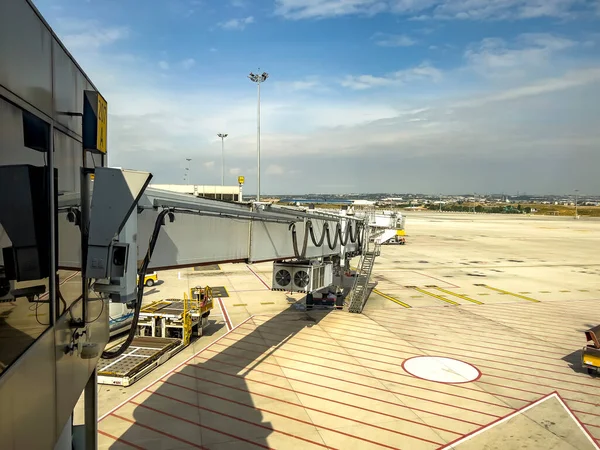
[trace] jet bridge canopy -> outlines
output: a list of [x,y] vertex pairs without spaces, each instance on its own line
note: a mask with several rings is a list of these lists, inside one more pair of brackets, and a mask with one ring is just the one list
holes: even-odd
[[[138,203],[138,257],[145,254],[158,214],[165,209],[171,210],[170,218],[161,229],[149,267],[150,271],[229,262],[251,262],[270,261],[299,258],[305,259],[354,256],[360,254],[364,220],[339,214],[311,211],[263,203],[245,204],[227,202],[156,189],[148,187]],[[62,213],[59,218],[59,232],[66,236],[74,225],[68,221],[69,207],[78,207],[76,196],[59,199]],[[61,268],[79,268],[79,242],[73,240],[68,248],[61,249]]]

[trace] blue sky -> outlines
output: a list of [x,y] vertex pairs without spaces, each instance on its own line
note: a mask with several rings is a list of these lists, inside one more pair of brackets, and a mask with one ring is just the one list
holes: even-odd
[[254,193],[256,173],[256,88],[246,77],[249,71],[266,70],[271,75],[262,88],[262,189],[267,193],[340,192],[528,192],[533,193],[600,192],[600,131],[600,1],[591,0],[154,0],[145,2],[125,0],[36,0],[39,9],[106,98],[109,105],[109,148],[111,165],[153,171],[156,183],[182,183],[186,157],[191,158],[191,181],[197,184],[219,184],[221,175],[220,132],[226,132],[226,178],[230,184],[241,174],[247,176],[246,192]]

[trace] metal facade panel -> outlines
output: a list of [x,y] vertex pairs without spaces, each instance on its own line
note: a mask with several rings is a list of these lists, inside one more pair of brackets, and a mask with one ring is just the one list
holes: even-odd
[[51,72],[52,62],[51,58],[52,36],[46,27],[39,19],[29,4],[24,1],[0,1],[0,84],[48,115],[52,116],[52,79]]
[[[83,93],[88,84],[84,76],[58,42],[53,39],[53,58],[54,80],[54,107],[56,112],[83,112]],[[56,120],[79,136],[81,136],[82,131],[82,118],[77,116],[69,116],[62,114],[56,114]]]
[[0,151],[0,165],[25,164],[30,164],[38,166],[44,165],[44,155],[40,152],[24,147],[22,110],[7,102],[0,98],[0,140],[1,144]]
[[[149,266],[152,269],[165,267],[198,265],[218,261],[233,261],[244,260],[248,258],[248,242],[249,234],[247,221],[236,220],[176,213],[174,222],[167,221],[161,229],[154,253]],[[139,251],[138,260],[144,256],[148,246],[147,237],[151,236],[158,212],[145,209],[138,217],[138,235],[145,238],[138,240]]]
[[[66,314],[60,318],[54,328],[56,344],[54,348],[56,360],[56,417],[55,426],[57,437],[61,433],[66,421],[72,413],[84,387],[99,359],[100,354],[109,340],[109,308],[107,304],[100,300],[89,301],[88,311],[89,342],[97,344],[98,348],[98,356],[90,359],[82,359],[76,352],[72,355],[66,355],[63,350],[70,343],[73,330],[69,326],[70,315]],[[73,317],[81,317],[81,301],[72,307]],[[96,299],[96,295],[90,295],[90,299]]]
[[53,449],[57,437],[55,426],[56,418],[54,405],[56,400],[55,383],[55,343],[53,330],[48,330],[22,355],[19,360],[0,377],[0,435],[2,439],[2,448],[19,450],[24,449]]
[[81,151],[81,143],[56,129],[55,128],[54,133],[55,166],[58,170],[59,179],[58,180],[58,190],[59,194],[67,192],[78,192],[80,183]]

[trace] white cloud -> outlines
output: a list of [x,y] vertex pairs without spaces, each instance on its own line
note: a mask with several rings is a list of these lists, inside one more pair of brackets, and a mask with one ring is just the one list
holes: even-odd
[[428,63],[423,63],[410,69],[401,70],[385,76],[362,75],[356,76],[348,75],[345,79],[341,81],[341,85],[355,90],[361,90],[394,85],[398,86],[413,82],[422,81],[439,82],[443,77],[442,72]]
[[170,66],[169,67],[169,63],[163,60],[161,62],[160,60],[158,64],[160,68],[164,70],[168,70]]
[[388,2],[379,0],[275,0],[275,13],[289,19],[297,20],[302,19],[323,18],[359,14],[373,15],[388,9]]
[[111,26],[102,26],[99,22],[90,20],[86,21],[84,20],[68,19],[64,18],[57,21],[57,29],[60,33],[61,40],[69,50],[96,50],[102,47],[113,44],[118,41],[126,39],[129,35],[129,30],[127,27]]
[[184,69],[189,69],[193,67],[195,65],[196,61],[192,58],[190,58],[183,60],[181,63]]
[[208,50],[211,52],[217,52],[218,50],[216,48],[212,47]]
[[244,30],[247,25],[254,23],[254,16],[249,16],[245,18],[237,18],[231,19],[225,22],[219,22],[218,26],[226,30]]
[[[562,37],[544,34],[531,34],[507,41],[488,41],[471,47],[463,69],[441,71],[428,63],[392,73],[353,76],[343,81],[359,91],[355,93],[340,88],[336,73],[280,82],[285,94],[276,91],[276,79],[266,84],[263,98],[261,151],[264,170],[263,193],[318,191],[391,191],[395,189],[445,192],[454,189],[488,191],[497,186],[543,191],[574,183],[576,173],[580,189],[600,191],[600,183],[594,168],[600,166],[600,118],[600,64],[594,59],[578,60],[575,53],[569,67],[556,58],[577,45]],[[181,182],[182,162],[192,155],[192,179],[204,184],[220,184],[220,142],[213,137],[218,130],[231,133],[226,142],[226,165],[230,177],[247,174],[247,193],[255,190],[256,144],[256,90],[232,84],[219,89],[191,82],[182,90],[171,77],[189,75],[185,72],[170,70],[168,82],[162,82],[156,61],[99,50],[80,53],[79,61],[109,102],[109,156],[110,164],[153,172],[157,182]],[[335,185],[314,167],[334,167],[345,176],[347,187]],[[519,68],[521,77],[496,80],[478,73],[508,73]],[[541,175],[524,169],[522,178],[518,178],[520,167],[537,167]],[[324,85],[330,92],[316,90]],[[475,73],[474,67],[488,69]]]
[[378,33],[374,36],[377,45],[385,47],[407,47],[415,45],[418,42],[407,35],[403,34],[399,35],[394,35],[382,33]]
[[287,81],[275,81],[274,84],[278,90],[289,92],[293,92],[315,90],[327,90],[327,88],[324,81],[317,77],[307,77],[301,80]]
[[512,43],[508,43],[504,40],[495,38],[487,38],[467,50],[464,55],[470,66],[481,74],[492,76],[520,76],[529,72],[532,68],[539,69],[544,67],[551,59],[554,53],[567,49],[576,45],[575,41],[549,34],[537,33],[533,34],[524,34],[520,36]]
[[270,164],[267,168],[265,172],[268,175],[282,175],[286,172],[282,166],[274,164]]
[[585,5],[586,0],[276,0],[275,13],[291,20],[310,19],[318,19],[350,15],[371,15],[383,12],[388,12],[420,19],[431,19],[491,20],[508,19],[527,19],[543,17],[568,17],[574,14],[578,6]]

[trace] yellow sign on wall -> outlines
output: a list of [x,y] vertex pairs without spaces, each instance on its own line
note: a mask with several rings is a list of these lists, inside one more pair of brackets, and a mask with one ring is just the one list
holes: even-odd
[[243,185],[245,180],[244,176],[239,176],[238,179],[238,183],[241,185]]
[[82,128],[84,149],[91,152],[105,154],[107,153],[107,124],[108,120],[107,109],[107,102],[97,91],[85,90],[84,95],[83,115]]
[[101,153],[106,153],[107,149],[107,103],[105,99],[98,93],[97,126],[97,148]]

